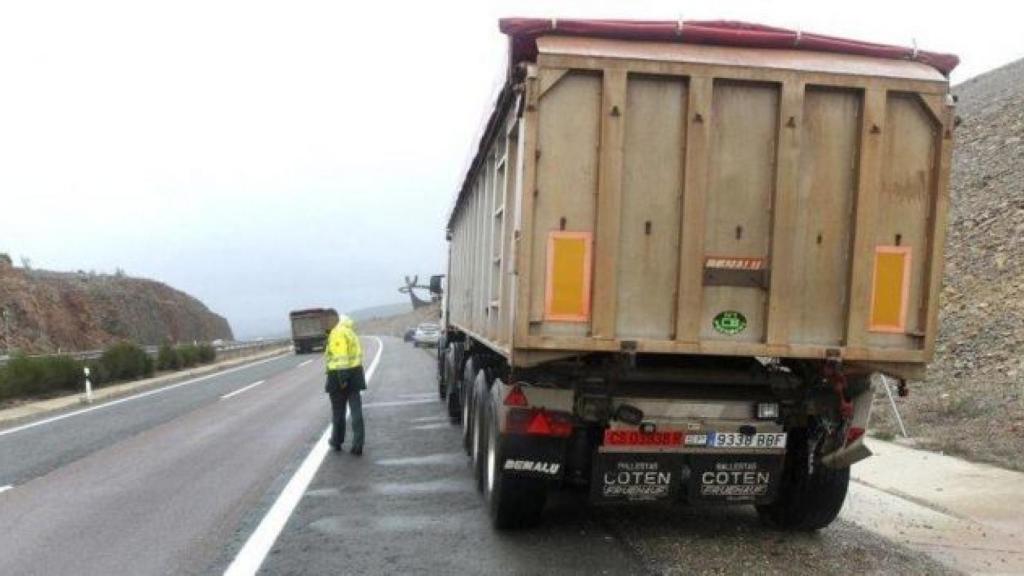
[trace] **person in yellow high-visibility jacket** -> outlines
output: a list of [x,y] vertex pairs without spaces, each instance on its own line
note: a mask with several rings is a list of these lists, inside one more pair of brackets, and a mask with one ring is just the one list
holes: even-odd
[[346,426],[346,407],[351,411],[352,419],[353,439],[351,453],[358,456],[362,454],[365,434],[361,400],[361,391],[366,389],[365,377],[362,365],[362,349],[352,319],[341,315],[335,327],[329,331],[325,352],[327,379],[325,390],[330,398],[333,420],[332,434],[329,444],[336,451],[340,451],[345,438]]

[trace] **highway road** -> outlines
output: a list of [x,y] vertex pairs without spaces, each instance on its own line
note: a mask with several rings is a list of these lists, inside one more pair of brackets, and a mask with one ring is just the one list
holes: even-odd
[[[0,430],[0,485],[14,485],[0,496],[0,574],[136,574],[209,573],[242,529],[325,426],[326,413],[319,359],[287,355],[196,381],[190,381],[108,406],[56,420],[45,419],[37,425]],[[263,383],[234,396],[223,397],[258,382]]]
[[458,429],[449,422],[437,397],[431,355],[392,338],[366,338],[367,359],[376,358],[365,400],[368,436],[365,456],[327,452],[323,436],[329,418],[319,357],[287,355],[135,396],[85,411],[71,412],[0,430],[0,486],[13,486],[0,494],[0,574],[249,574],[258,569],[262,574],[489,574],[852,573],[943,573],[947,570],[928,558],[842,520],[818,535],[790,535],[763,529],[748,509],[595,509],[582,506],[581,494],[560,494],[551,501],[544,526],[526,532],[498,533],[491,530],[460,447]]

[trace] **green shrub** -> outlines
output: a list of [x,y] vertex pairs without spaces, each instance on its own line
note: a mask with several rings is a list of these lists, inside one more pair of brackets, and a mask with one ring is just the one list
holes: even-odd
[[56,392],[76,391],[81,390],[84,385],[83,364],[75,359],[65,356],[37,357],[16,356],[0,369],[0,399],[6,399],[49,394]]
[[127,342],[122,342],[110,346],[102,354],[100,362],[105,369],[107,375],[111,381],[120,380],[127,380],[150,376],[154,371],[154,363],[152,359],[142,348]]
[[156,363],[157,370],[177,370],[181,368],[181,358],[176,349],[169,344],[165,343],[159,347]]
[[85,366],[89,367],[90,371],[90,381],[94,388],[95,387],[110,381],[111,379],[106,367],[99,359],[85,361]]
[[216,350],[210,343],[203,343],[198,346],[199,354],[199,359],[201,363],[213,363],[216,359]]
[[181,366],[184,368],[189,368],[199,364],[199,350],[197,346],[192,344],[185,344],[177,346],[177,352],[181,360]]

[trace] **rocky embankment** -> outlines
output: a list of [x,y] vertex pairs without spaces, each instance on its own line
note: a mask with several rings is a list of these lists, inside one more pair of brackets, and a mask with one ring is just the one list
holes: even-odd
[[[963,119],[956,133],[944,286],[941,303],[941,327],[935,361],[931,364],[927,382],[912,384],[911,396],[901,405],[911,433],[921,445],[1024,470],[1024,59],[955,86],[954,93],[958,98],[957,114]],[[885,432],[894,432],[887,406],[880,421]]]
[[[233,338],[231,328],[224,318],[212,312],[200,301],[187,294],[156,281],[117,275],[53,272],[12,267],[5,258],[0,258],[0,308],[8,311],[8,328],[11,348],[27,353],[43,353],[97,349],[119,340],[128,340],[143,345],[167,342],[208,341]],[[0,323],[0,339],[3,335],[3,327]]]
[[428,306],[406,312],[402,314],[366,319],[357,322],[357,328],[362,334],[384,335],[402,337],[408,329],[413,329],[419,324],[425,322],[440,323],[440,305],[435,303]]

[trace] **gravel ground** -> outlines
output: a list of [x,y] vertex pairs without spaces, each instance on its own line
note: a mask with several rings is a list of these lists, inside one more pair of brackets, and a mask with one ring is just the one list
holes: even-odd
[[721,575],[736,574],[794,575],[849,574],[950,574],[956,573],[931,559],[845,521],[838,521],[827,529],[814,534],[796,534],[781,532],[761,526],[752,508],[733,508],[650,510],[635,509],[616,511],[603,524],[612,529],[632,547],[653,573],[666,575],[705,574]]

